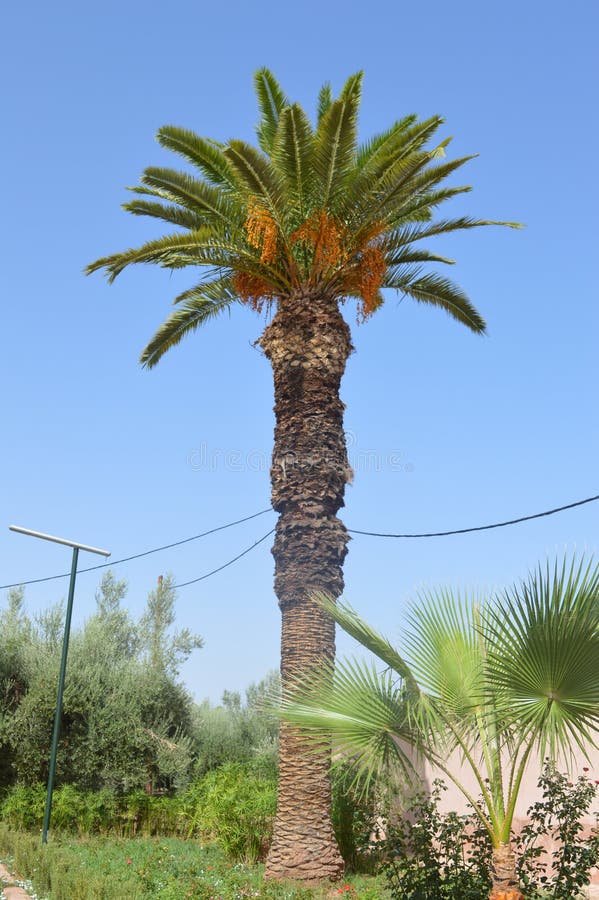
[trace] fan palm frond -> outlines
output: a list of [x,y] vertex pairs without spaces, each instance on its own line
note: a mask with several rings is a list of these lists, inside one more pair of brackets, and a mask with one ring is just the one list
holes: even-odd
[[417,741],[405,712],[401,685],[390,671],[379,673],[376,668],[360,661],[348,659],[338,663],[335,670],[323,669],[293,679],[292,687],[284,689],[279,711],[287,721],[298,726],[309,739],[309,743],[316,746],[333,732],[334,756],[341,760],[351,759],[357,782],[365,788],[386,766],[397,765],[408,780],[414,778],[414,746]]
[[547,750],[553,755],[566,752],[573,742],[583,751],[593,744],[592,734],[599,728],[599,566],[581,559],[572,561],[568,568],[565,562],[532,573],[527,581],[507,592],[485,613],[490,636],[488,663],[489,675],[498,691],[497,702],[503,712],[507,711],[538,737],[541,754]]

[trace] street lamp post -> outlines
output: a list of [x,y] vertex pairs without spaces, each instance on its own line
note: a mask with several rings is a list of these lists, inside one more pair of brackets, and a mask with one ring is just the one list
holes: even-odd
[[62,650],[56,705],[50,759],[46,801],[42,833],[42,843],[46,844],[50,820],[55,775],[57,751],[60,732],[60,725],[68,650],[79,549],[106,557],[110,556],[110,552],[76,542],[17,526],[11,525],[9,530],[72,547],[73,551]]

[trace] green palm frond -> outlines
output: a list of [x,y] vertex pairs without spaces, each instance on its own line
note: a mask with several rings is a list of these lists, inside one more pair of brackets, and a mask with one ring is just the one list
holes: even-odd
[[[426,167],[441,151],[439,147],[431,151],[426,151],[424,146],[443,122],[440,117],[436,116],[413,126],[399,122],[385,133],[374,140],[373,150],[359,162],[359,156],[348,186],[344,213],[354,223],[375,221],[382,217],[379,208],[384,205],[384,194],[396,186],[399,177],[411,172],[417,172]],[[377,210],[377,214],[373,216],[373,205]]]
[[358,73],[348,79],[339,98],[331,104],[318,125],[315,141],[314,164],[315,173],[319,180],[319,191],[321,208],[335,213],[335,202],[343,189],[355,163],[357,136],[357,120],[361,91],[362,73]]
[[310,122],[301,107],[296,103],[282,111],[272,150],[272,163],[287,185],[286,200],[287,208],[293,212],[291,229],[295,228],[308,217],[308,206],[314,180],[313,173],[314,135]]
[[163,126],[157,133],[157,141],[163,147],[177,153],[199,168],[202,173],[214,184],[227,188],[235,188],[235,182],[228,163],[224,155],[224,146],[218,142],[202,138],[191,131],[173,126]]
[[[179,235],[169,235],[147,243],[138,248],[134,248],[109,256],[101,258],[88,265],[85,270],[87,274],[105,268],[110,284],[129,265],[141,263],[154,263],[167,268],[177,268],[193,264],[201,264],[200,248],[204,248],[214,233],[211,228],[205,227],[199,230]],[[206,260],[204,264],[212,264],[212,260]]]
[[368,220],[374,221],[380,218],[392,224],[405,213],[406,208],[411,208],[415,205],[414,201],[421,200],[423,194],[428,194],[432,188],[474,157],[468,156],[437,165],[430,164],[437,149],[427,154],[419,153],[402,160],[398,166],[393,167],[382,180],[382,188],[376,201],[369,212]]
[[[390,217],[388,221],[391,229],[406,223],[411,223],[419,221],[431,221],[434,209],[444,202],[462,194],[471,192],[473,186],[467,185],[462,185],[449,188],[445,188],[429,191],[422,191],[402,208],[396,218]],[[489,224],[499,224],[497,223],[485,223]]]
[[476,219],[469,217],[461,217],[454,219],[439,220],[435,222],[413,223],[399,225],[385,235],[385,245],[389,251],[434,236],[491,225],[503,225],[514,228],[522,227],[515,223]]
[[219,237],[212,228],[206,228],[193,232],[165,236],[133,249],[97,260],[89,265],[85,271],[89,273],[104,268],[108,274],[108,279],[111,283],[129,265],[143,263],[153,263],[165,268],[175,269],[193,265],[229,269],[237,271],[241,269],[256,275],[284,289],[288,286],[282,273],[260,264],[257,255],[248,248]]
[[425,303],[442,308],[454,318],[476,333],[483,334],[486,328],[485,322],[461,288],[451,281],[437,274],[427,274],[419,276],[419,270],[412,267],[399,266],[389,269],[384,279],[383,286],[389,288],[393,288],[412,298],[418,302]]
[[419,693],[419,689],[408,664],[397,651],[390,642],[368,623],[347,602],[335,602],[324,594],[315,594],[314,599],[335,621],[347,633],[399,675],[405,683],[407,689],[411,692]]
[[248,197],[257,197],[261,199],[277,221],[282,220],[282,201],[284,193],[283,186],[278,174],[268,158],[249,144],[242,141],[231,140],[225,150],[225,154],[236,175],[236,179],[239,189]]
[[[141,178],[145,194],[148,190],[156,197],[179,204],[184,207],[203,214],[208,222],[223,223],[230,226],[239,226],[243,220],[238,206],[230,201],[218,188],[185,173],[170,169],[151,167],[145,170]],[[136,188],[131,189],[136,193]]]
[[403,713],[414,735],[418,735],[418,743],[421,750],[426,746],[429,756],[434,742],[432,736],[439,742],[447,738],[447,731],[445,717],[434,702],[434,698],[429,698],[422,688],[410,665],[387,638],[381,634],[366,621],[347,603],[341,601],[336,603],[323,594],[317,594],[312,597],[334,620],[347,633],[384,664],[403,685],[402,693]]
[[196,286],[178,297],[175,302],[182,302],[181,306],[168,317],[142,352],[140,360],[144,367],[153,368],[167,351],[178,344],[185,336],[219,315],[238,300],[230,277],[226,276]]
[[160,219],[175,225],[195,231],[206,225],[206,218],[197,212],[171,204],[167,205],[157,202],[142,200],[135,200],[122,204],[123,209],[135,215],[142,215]]
[[410,114],[402,119],[397,121],[389,128],[383,132],[375,135],[358,147],[356,162],[358,168],[362,168],[365,164],[370,162],[376,157],[388,153],[388,149],[390,140],[405,132],[408,128],[416,123],[418,117],[414,114]]
[[254,83],[261,115],[261,119],[256,129],[259,145],[265,153],[270,154],[272,150],[275,137],[279,123],[280,116],[285,107],[289,106],[289,101],[271,71],[266,68],[261,68],[254,74]]
[[366,179],[371,181],[370,189],[374,193],[380,189],[380,182],[401,161],[413,158],[421,154],[426,154],[428,159],[437,158],[449,140],[448,139],[436,148],[426,151],[426,145],[444,121],[441,117],[435,116],[426,120],[412,124],[408,124],[408,120],[401,120],[385,134],[381,136],[370,154],[359,167],[362,186],[366,188]]
[[403,246],[386,253],[386,262],[389,267],[401,266],[409,264],[428,262],[437,262],[449,265],[454,265],[456,260],[435,254],[423,248],[414,248],[410,246]]
[[363,230],[367,229],[372,223],[384,220],[385,214],[392,220],[398,209],[406,204],[412,196],[409,192],[411,184],[421,172],[425,171],[431,160],[430,154],[426,152],[418,152],[396,160],[386,167],[383,174],[370,187],[365,183],[361,184],[359,180],[366,181],[366,175],[352,184],[351,192],[354,204],[352,221],[360,224]]
[[409,617],[410,629],[404,638],[407,654],[414,676],[422,689],[430,696],[436,699],[451,716],[463,719],[473,716],[485,704],[484,657],[475,627],[476,609],[480,602],[477,598],[445,590],[439,590],[434,592],[423,592],[413,606]]
[[584,750],[593,743],[593,734],[599,727],[599,565],[582,560],[544,568],[532,573],[527,581],[507,592],[485,613],[489,635],[488,673],[498,691],[497,702],[502,712],[518,719],[522,729],[529,729],[539,742],[541,755],[547,750],[553,755],[575,744]]
[[330,107],[333,101],[332,89],[330,82],[326,82],[320,90],[317,103],[317,123],[318,125]]
[[387,766],[396,764],[407,778],[414,777],[414,747],[418,740],[412,731],[405,712],[401,683],[388,671],[381,674],[374,667],[357,660],[346,659],[338,663],[333,673],[329,668],[312,673],[307,677],[296,676],[291,687],[284,690],[279,711],[284,719],[300,727],[309,741],[316,744],[332,735],[335,756],[342,759],[351,758],[357,781],[366,785]]

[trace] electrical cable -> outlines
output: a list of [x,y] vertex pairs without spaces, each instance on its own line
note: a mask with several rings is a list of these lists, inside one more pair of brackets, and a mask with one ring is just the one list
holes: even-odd
[[247,554],[274,533],[275,528],[273,528],[262,537],[229,561],[207,573],[189,581],[174,585],[174,589],[178,589],[201,581],[223,570],[237,561]]
[[[404,539],[440,537],[489,530],[512,525],[548,516],[599,500],[599,494],[588,498],[542,512],[491,524],[437,532],[417,533],[382,533],[348,528],[348,533],[375,537]],[[105,568],[137,559],[190,542],[255,518],[271,511],[271,507],[251,515],[214,528],[194,536],[107,563],[78,570],[79,574]],[[221,566],[195,579],[175,586],[182,587],[201,581],[226,568],[251,551],[273,533],[275,529],[271,529],[268,533],[238,555]],[[70,573],[62,574],[0,586],[2,590],[69,577]]]
[[[200,534],[123,558],[106,563],[80,569],[78,569],[78,574],[111,567],[119,564],[137,559],[168,549],[179,546],[245,522],[272,511],[270,507],[254,514],[208,530]],[[69,577],[71,573],[65,573],[56,575],[0,586],[0,590],[40,583],[67,577]]]
[[468,533],[493,529],[507,526],[547,516],[595,501],[599,499],[599,494],[576,502],[535,514],[487,525],[437,532],[400,534],[396,533],[382,533],[358,530],[354,529],[347,529],[351,533],[376,537],[395,538],[424,538],[437,537]]

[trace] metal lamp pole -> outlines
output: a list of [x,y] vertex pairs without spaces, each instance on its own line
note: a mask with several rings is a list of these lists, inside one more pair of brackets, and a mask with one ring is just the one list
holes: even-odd
[[68,650],[79,549],[106,557],[110,556],[110,552],[72,541],[24,528],[19,526],[11,525],[9,529],[16,532],[72,547],[73,551],[62,650],[51,750],[46,801],[42,833],[42,843],[46,844],[50,820],[55,775],[57,751],[60,732],[60,725]]

